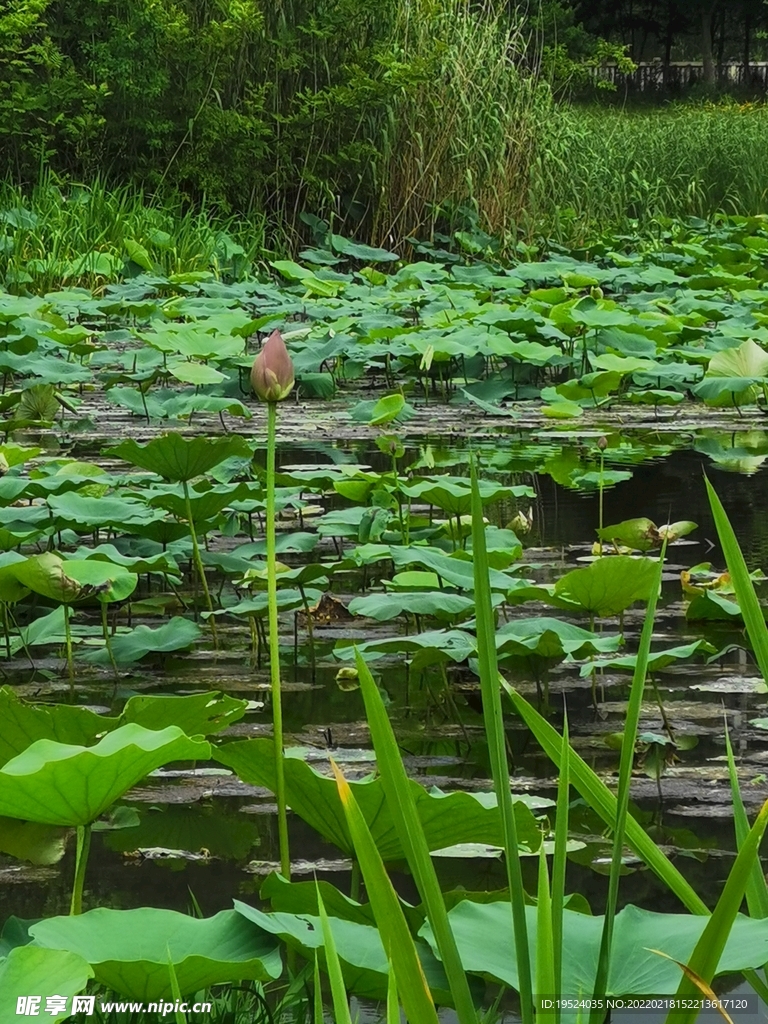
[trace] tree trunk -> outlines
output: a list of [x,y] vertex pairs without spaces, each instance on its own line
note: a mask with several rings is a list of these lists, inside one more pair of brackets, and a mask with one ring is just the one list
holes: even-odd
[[701,10],[701,40],[704,84],[713,88],[715,84],[715,68],[713,55],[712,38],[713,16],[717,0],[704,0]]
[[744,77],[743,84],[747,87],[750,83],[750,71],[751,43],[752,13],[751,6],[746,3],[744,15],[745,22],[744,35],[744,52],[743,57],[744,69],[743,73]]

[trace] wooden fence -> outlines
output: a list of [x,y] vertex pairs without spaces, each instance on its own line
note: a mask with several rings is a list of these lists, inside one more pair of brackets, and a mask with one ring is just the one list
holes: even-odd
[[[703,62],[673,62],[666,64],[658,60],[639,63],[633,74],[625,74],[619,71],[616,65],[608,64],[596,70],[595,77],[612,82],[620,90],[651,92],[681,93],[693,86],[703,82]],[[717,84],[722,87],[740,88],[755,92],[768,92],[768,62],[726,63],[716,66]]]

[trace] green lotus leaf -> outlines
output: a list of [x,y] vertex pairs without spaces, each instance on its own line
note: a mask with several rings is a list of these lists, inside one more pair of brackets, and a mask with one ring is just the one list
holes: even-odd
[[[333,917],[329,921],[340,960],[346,988],[363,998],[382,999],[386,996],[389,960],[382,944],[378,928],[371,925]],[[265,913],[236,899],[234,905],[237,912],[264,931],[279,937],[304,957],[311,960],[316,950],[323,956],[323,944],[321,924],[316,914]],[[417,942],[416,946],[426,979],[437,1001],[443,1003],[450,1001],[448,983],[441,965],[425,942]]]
[[[470,510],[471,495],[469,482],[465,479],[447,476],[418,478],[410,484],[400,484],[400,490],[409,497],[435,506],[452,516],[468,515]],[[519,497],[535,497],[535,492],[525,484],[506,487],[482,480],[480,487],[481,495],[484,506],[503,500],[509,500]]]
[[[616,915],[606,994],[618,997],[649,994],[670,995],[676,993],[681,977],[680,968],[671,960],[686,964],[708,921],[707,916],[651,912],[628,905]],[[518,985],[517,964],[509,902],[475,903],[465,900],[448,913],[464,968],[516,989]],[[565,910],[563,914],[562,973],[560,992],[588,996],[593,992],[604,918]],[[750,919],[740,915],[735,922],[717,970],[718,974],[760,967],[768,960],[768,920]],[[535,907],[525,907],[531,950],[536,951],[537,916]],[[420,932],[437,951],[429,925],[425,924]],[[668,961],[654,952],[659,949],[673,959]]]
[[92,747],[66,744],[46,739],[36,741],[0,768],[0,815],[59,826],[85,825],[91,823],[120,797],[152,771],[169,762],[180,760],[207,760],[211,754],[209,744],[202,740],[190,739],[175,725],[156,732],[131,723],[112,731]]
[[36,704],[20,699],[9,685],[0,688],[0,766],[20,753],[37,740],[48,739],[71,745],[90,746],[99,736],[131,722],[156,731],[173,724],[190,736],[208,735],[219,731],[243,717],[247,703],[216,691],[180,696],[149,695],[141,694],[130,697],[119,717],[98,714],[87,707],[64,704]]
[[[647,672],[652,673],[662,671],[672,664],[689,659],[699,653],[713,654],[717,651],[713,645],[703,639],[657,652],[649,654]],[[637,655],[627,655],[618,658],[600,659],[586,663],[581,666],[580,673],[582,677],[590,676],[597,669],[622,669],[628,671],[634,671],[637,663]]]
[[473,599],[460,595],[438,591],[428,592],[374,593],[352,599],[347,608],[352,614],[364,616],[381,621],[387,621],[405,613],[429,616],[445,620],[451,620],[470,611],[475,607]]
[[112,496],[100,497],[87,496],[74,491],[51,495],[48,499],[48,505],[60,527],[67,527],[90,533],[93,529],[108,526],[126,528],[150,523],[163,518],[164,514],[161,510],[152,510],[143,501]]
[[617,650],[621,642],[621,636],[597,635],[570,623],[552,618],[542,617],[530,619],[515,619],[502,626],[496,633],[496,644],[500,658],[536,656],[548,660],[560,660],[569,655],[580,660],[598,652],[608,652]]
[[142,445],[129,438],[104,454],[120,458],[138,467],[158,474],[167,480],[185,482],[204,475],[227,459],[233,457],[251,458],[251,448],[243,438],[232,434],[224,438],[196,437],[188,439],[175,432],[171,432]]
[[31,591],[56,602],[69,603],[75,600],[80,596],[82,588],[78,581],[67,574],[65,561],[52,551],[26,558],[23,562],[18,562],[13,565],[12,570],[19,584]]
[[619,614],[638,601],[647,601],[656,570],[655,560],[622,555],[599,558],[587,567],[570,571],[558,580],[554,589],[554,595],[593,615],[608,616]]
[[[46,1014],[44,1019],[54,1023],[70,1016],[71,997],[82,992],[94,973],[85,959],[71,952],[38,948],[32,945],[14,947],[5,959],[0,959],[0,1024],[11,1024],[18,1021],[17,998],[35,994],[42,997],[37,1011],[38,1015]],[[54,994],[65,997],[65,1006],[63,1010],[45,1013],[46,996]]]
[[596,531],[601,540],[608,543],[614,543],[642,551],[646,551],[661,544],[658,530],[654,523],[646,517],[626,520],[614,525],[608,526]]
[[210,735],[220,731],[242,718],[247,707],[246,701],[233,698],[218,691],[183,695],[136,695],[130,698],[118,720],[120,724],[135,723],[149,729],[162,729],[168,726],[176,726],[189,736]]
[[[493,794],[428,791],[414,781],[410,782],[429,848],[437,850],[462,842],[479,842],[491,845],[504,845],[501,824]],[[290,808],[326,839],[352,857],[354,851],[335,781],[319,773],[300,758],[287,756],[285,760],[286,796]],[[274,747],[271,740],[262,738],[231,742],[214,750],[215,759],[234,769],[243,781],[275,791]],[[385,862],[399,860],[404,856],[380,781],[369,779],[349,783]],[[514,803],[519,842],[523,849],[537,851],[541,841],[541,831],[531,810],[520,799]]]
[[[170,620],[162,626],[156,628],[140,625],[126,634],[119,634],[111,639],[112,656],[118,664],[132,664],[149,654],[168,653],[186,649],[192,646],[202,635],[202,631],[193,621],[177,616]],[[109,654],[104,648],[84,655],[85,659],[95,664],[109,665]]]
[[225,910],[210,918],[198,919],[170,910],[147,908],[120,910],[99,908],[77,916],[51,918],[32,925],[30,931],[35,945],[50,950],[65,950],[90,964],[97,981],[129,999],[149,1001],[173,998],[169,964],[173,965],[180,992],[184,996],[216,984],[249,980],[270,981],[281,975],[282,963],[277,942],[263,930],[256,927],[233,910]]
[[132,594],[138,583],[138,576],[123,566],[99,559],[67,559],[63,567],[67,577],[74,580],[80,587],[80,596],[84,597],[94,593],[101,602],[106,603],[123,601]]

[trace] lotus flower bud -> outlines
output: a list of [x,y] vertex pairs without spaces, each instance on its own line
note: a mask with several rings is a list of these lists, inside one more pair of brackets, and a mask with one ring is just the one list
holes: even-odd
[[592,286],[590,290],[591,297],[596,301],[602,300],[604,297],[604,293],[602,289],[598,286]]
[[291,359],[280,332],[276,329],[270,335],[255,359],[251,372],[251,382],[254,393],[263,401],[270,402],[281,401],[289,395],[294,385],[294,371]]
[[597,445],[600,450],[603,451],[608,447],[608,441],[605,436],[601,436],[597,441]]

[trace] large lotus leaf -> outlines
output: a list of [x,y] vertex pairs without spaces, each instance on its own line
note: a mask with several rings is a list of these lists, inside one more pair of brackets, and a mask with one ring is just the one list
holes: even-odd
[[[346,988],[360,997],[379,1000],[386,997],[389,963],[377,927],[331,916],[329,922],[341,963]],[[266,932],[279,937],[306,958],[312,960],[316,949],[322,957],[323,943],[320,919],[316,915],[281,913],[267,914],[238,900],[233,901],[237,912]],[[426,979],[436,1001],[443,1004],[450,1000],[448,983],[441,965],[426,942],[418,941],[416,946]]]
[[[474,590],[474,572],[472,563],[459,557],[453,557],[438,549],[411,545],[401,547],[391,546],[391,556],[395,567],[399,569],[412,565],[421,565],[426,569],[434,572],[446,583],[463,590]],[[492,590],[508,593],[527,585],[527,581],[522,580],[495,569],[489,569],[489,580]]]
[[[233,502],[247,499],[251,492],[246,484],[225,484],[202,490],[196,487],[189,489],[190,504],[194,521],[198,524],[214,519],[225,508],[231,506]],[[145,491],[145,496],[150,506],[164,509],[180,519],[186,519],[187,513],[185,497],[180,487],[174,489]]]
[[[647,672],[652,673],[660,671],[677,662],[685,660],[700,652],[710,654],[715,653],[716,649],[713,645],[702,639],[688,644],[649,654]],[[596,669],[622,669],[628,671],[634,671],[637,663],[637,655],[627,655],[618,658],[602,659],[586,663],[581,668],[580,675],[585,676],[591,675]]]
[[33,864],[46,866],[57,863],[64,855],[68,830],[59,827],[5,817],[0,817],[0,851],[20,860],[26,860]]
[[29,590],[18,579],[14,570],[14,566],[26,560],[24,556],[14,551],[7,551],[0,554],[0,602],[6,603],[16,603],[28,594]]
[[170,910],[147,908],[124,910],[100,908],[78,916],[54,917],[31,926],[30,932],[36,945],[50,949],[67,950],[78,955],[92,966],[97,981],[129,999],[149,1001],[172,998],[170,963],[174,970],[182,996],[216,984],[247,980],[268,981],[278,978],[283,968],[278,945],[272,937],[232,910],[223,911],[210,918],[198,919]]
[[[676,993],[681,978],[680,967],[651,951],[657,949],[681,963],[687,963],[708,920],[707,916],[656,913],[629,905],[616,914],[607,995],[620,996]],[[507,902],[480,904],[464,901],[448,913],[463,964],[468,971],[480,973],[517,989],[518,981],[511,908]],[[604,919],[566,910],[563,915],[563,957],[560,993],[569,997],[588,996],[593,992]],[[740,915],[735,922],[716,973],[733,972],[760,967],[768,961],[768,920],[750,919]],[[535,973],[537,922],[536,908],[526,907],[532,969]],[[435,948],[430,926],[426,923],[421,932]]]
[[222,438],[213,438],[202,436],[188,439],[175,432],[171,432],[142,445],[131,439],[125,440],[105,454],[121,459],[173,481],[189,481],[206,473],[227,459],[232,457],[251,458],[252,449],[243,438],[232,434]]
[[130,556],[118,550],[114,544],[106,543],[93,548],[85,547],[80,547],[74,555],[79,559],[94,559],[113,563],[139,575],[156,573],[178,576],[179,568],[175,559],[167,552],[160,552],[156,554],[139,556]]
[[171,695],[135,695],[127,702],[119,720],[119,724],[134,722],[149,729],[158,730],[171,725],[176,726],[190,736],[209,735],[220,731],[242,718],[247,708],[247,702],[216,691],[179,696]]
[[62,743],[88,745],[101,733],[108,729],[115,720],[106,719],[88,708],[69,705],[34,705],[20,699],[10,687],[5,686],[0,689],[0,766],[19,754],[34,742],[41,739],[51,739]]
[[716,353],[710,360],[707,370],[707,376],[715,376],[733,378],[746,378],[750,379],[768,377],[768,353],[755,342],[749,338],[736,348],[725,349]]
[[67,574],[66,564],[62,558],[53,552],[46,552],[29,558],[12,566],[12,570],[20,584],[37,594],[57,602],[68,603],[78,599],[82,588],[78,581]]
[[599,652],[605,653],[617,650],[621,642],[621,636],[597,635],[572,624],[553,618],[542,617],[538,618],[513,620],[500,628],[495,636],[499,657],[527,657],[534,655],[546,659],[561,659],[569,655],[575,658],[584,658]]
[[60,528],[64,526],[90,533],[94,528],[113,527],[133,527],[139,525],[145,525],[163,518],[165,514],[162,510],[151,509],[141,500],[111,496],[101,497],[87,496],[72,491],[61,494],[51,495],[48,499],[48,505]]
[[[433,851],[467,841],[503,846],[503,834],[493,794],[447,793],[426,790],[411,779],[411,786],[429,848]],[[334,780],[320,774],[300,758],[288,756],[284,759],[287,801],[291,809],[325,838],[351,856],[354,851],[343,809]],[[404,856],[380,780],[369,779],[349,783],[372,833],[380,854],[385,861],[401,860]],[[234,769],[243,781],[275,791],[274,748],[272,740],[260,738],[229,743],[214,750],[215,759]],[[531,811],[521,800],[514,804],[519,841],[522,847],[537,851],[541,840],[541,832]]]
[[626,520],[597,530],[598,537],[604,542],[620,544],[641,551],[646,551],[660,544],[658,529],[652,521],[646,517]]
[[474,601],[470,598],[442,591],[428,592],[372,593],[352,600],[347,608],[352,614],[364,616],[381,621],[387,621],[405,613],[429,616],[445,620],[450,620],[469,611],[474,608]]
[[[0,1024],[18,1024],[17,998],[33,995],[41,996],[37,1014],[54,1023],[70,1016],[71,997],[82,992],[94,974],[86,960],[71,952],[38,948],[29,944],[13,948],[5,959],[0,960]],[[55,994],[66,998],[65,1009],[55,1012],[45,1012],[46,997]]]
[[474,637],[458,629],[436,630],[407,636],[401,635],[369,641],[356,645],[351,641],[341,641],[334,647],[334,654],[339,660],[346,661],[354,660],[356,648],[367,660],[377,658],[385,654],[394,653],[399,654],[408,653],[412,654],[411,665],[414,670],[419,670],[427,665],[450,661],[460,663],[475,655],[477,650],[477,644]]
[[116,852],[126,852],[151,848],[194,852],[205,850],[215,857],[244,861],[260,840],[259,825],[253,815],[224,811],[221,807],[200,805],[169,805],[165,806],[142,808],[139,823],[135,826],[106,830],[103,834],[103,843]]
[[611,556],[597,559],[587,567],[573,570],[559,579],[554,587],[554,595],[593,615],[606,616],[619,614],[637,601],[647,601],[657,569],[655,560],[628,556]]
[[44,739],[36,741],[0,769],[0,815],[48,824],[65,826],[86,825],[93,821],[119,798],[152,771],[169,762],[181,760],[208,760],[211,746],[203,740],[190,739],[175,725],[156,732],[131,723],[112,731],[91,748]]
[[733,621],[741,618],[741,609],[736,601],[712,590],[707,590],[703,593],[695,595],[687,606],[685,614],[688,621]]
[[188,735],[211,735],[243,717],[247,703],[216,691],[180,696],[150,695],[135,695],[129,699],[119,717],[100,715],[86,707],[66,704],[34,704],[20,699],[9,686],[0,688],[0,766],[38,740],[49,739],[66,744],[89,746],[101,735],[127,723],[135,723],[149,729],[158,730],[174,724]]
[[[201,629],[191,620],[176,616],[162,626],[155,628],[144,625],[137,626],[131,632],[113,637],[111,641],[112,655],[118,664],[132,664],[150,654],[167,653],[186,649],[192,646],[202,635]],[[84,658],[95,664],[109,665],[109,654],[104,648],[87,654]]]
[[67,577],[75,580],[81,588],[81,596],[87,596],[94,591],[100,601],[106,603],[123,601],[133,593],[138,583],[138,576],[121,565],[98,559],[67,559],[64,564],[64,570]]
[[[444,476],[419,478],[410,484],[401,484],[399,489],[409,497],[438,507],[450,515],[456,516],[468,514],[470,510],[471,496],[469,481],[463,478]],[[486,481],[481,481],[480,486],[481,497],[484,505],[523,496],[534,498],[536,493],[526,485],[507,487]]]

